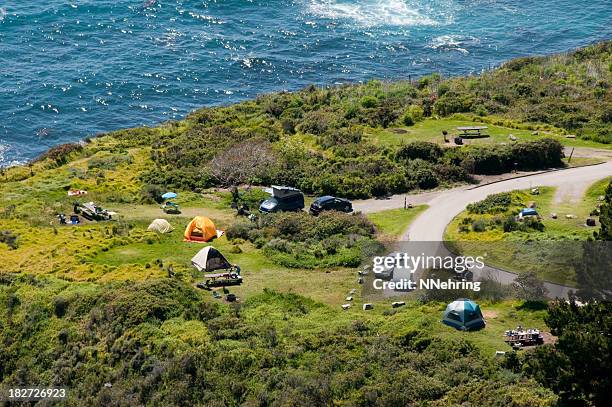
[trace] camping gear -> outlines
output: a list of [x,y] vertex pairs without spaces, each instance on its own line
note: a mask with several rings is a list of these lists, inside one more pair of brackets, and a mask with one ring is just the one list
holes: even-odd
[[70,216],[70,224],[75,225],[81,223],[79,216],[74,214]]
[[545,342],[543,336],[538,329],[532,329],[532,328],[525,330],[520,326],[513,330],[509,330],[505,331],[504,336],[504,341],[510,345],[514,349],[519,349],[525,346],[532,346],[541,345]]
[[161,207],[161,208],[165,213],[170,214],[179,214],[181,213],[179,205],[171,201],[166,201]]
[[173,199],[177,197],[177,194],[173,192],[166,192],[160,197],[163,199]]
[[364,305],[363,303],[362,309],[365,310],[371,310],[375,307],[372,306],[374,305],[370,303],[365,303]]
[[199,271],[210,272],[221,270],[224,272],[213,274],[205,274],[206,281],[197,285],[200,288],[209,289],[212,287],[222,287],[242,284],[242,278],[240,275],[240,267],[236,265],[232,265],[217,249],[212,246],[207,246],[198,252],[191,260],[193,266]]
[[342,307],[343,310],[348,310],[351,306],[351,304],[343,304]]
[[591,218],[587,218],[586,223],[586,225],[591,227],[596,226],[596,222],[595,219]]
[[528,216],[538,216],[538,212],[533,208],[525,208],[521,210],[519,216],[521,218]]
[[217,237],[219,237],[224,233],[217,230],[212,220],[206,217],[202,216],[197,216],[188,224],[185,230],[184,235],[186,241],[199,242],[208,242]]
[[87,191],[83,190],[79,190],[77,189],[75,190],[72,189],[68,191],[67,194],[70,197],[75,196],[79,196],[86,195],[87,193]]
[[151,231],[162,234],[168,233],[172,231],[174,229],[171,225],[167,220],[163,219],[156,219],[152,221],[152,223],[148,226],[148,230]]
[[83,204],[76,202],[74,205],[74,212],[81,215],[87,219],[91,221],[106,221],[112,219],[112,213],[98,206],[92,202],[90,202]]
[[233,266],[229,262],[217,249],[212,246],[207,246],[199,251],[191,260],[193,266],[199,271],[210,272],[218,270],[230,270]]
[[397,308],[405,305],[406,304],[405,301],[395,301],[397,302],[392,302],[392,308]]
[[443,314],[442,322],[447,325],[459,330],[475,330],[485,327],[485,322],[481,311],[479,305],[472,301],[471,300],[462,298],[455,301],[449,304]]
[[235,302],[237,299],[236,295],[232,293],[226,295],[226,301],[229,302]]

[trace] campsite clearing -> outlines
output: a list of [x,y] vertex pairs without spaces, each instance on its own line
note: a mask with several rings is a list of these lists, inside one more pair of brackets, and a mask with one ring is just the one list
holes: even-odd
[[[587,140],[566,138],[561,129],[541,130],[534,133],[533,126],[516,123],[506,120],[506,125],[514,124],[520,128],[505,127],[504,124],[498,125],[493,123],[498,122],[503,123],[503,119],[497,119],[492,117],[480,119],[476,117],[472,118],[457,115],[453,117],[436,119],[429,118],[408,127],[400,127],[367,129],[366,134],[368,139],[380,145],[402,145],[414,141],[427,141],[445,145],[442,130],[448,131],[447,139],[452,140],[455,136],[459,136],[462,132],[455,129],[462,127],[486,126],[489,137],[464,140],[464,144],[476,144],[511,143],[510,135],[516,136],[516,141],[529,141],[541,139],[545,137],[559,140],[564,146],[577,147],[585,147],[612,150],[612,145],[605,145]],[[477,121],[489,119],[492,123]]]

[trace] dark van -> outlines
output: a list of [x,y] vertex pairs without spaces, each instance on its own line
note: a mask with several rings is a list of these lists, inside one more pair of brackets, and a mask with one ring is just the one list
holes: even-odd
[[271,189],[271,197],[260,204],[259,211],[263,213],[267,213],[283,211],[301,211],[304,207],[304,195],[299,189],[288,187],[273,186]]

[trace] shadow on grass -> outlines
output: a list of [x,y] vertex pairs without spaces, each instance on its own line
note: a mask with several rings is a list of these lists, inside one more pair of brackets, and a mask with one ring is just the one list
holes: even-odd
[[548,305],[546,302],[542,301],[525,301],[524,303],[517,307],[517,310],[538,311],[548,309]]

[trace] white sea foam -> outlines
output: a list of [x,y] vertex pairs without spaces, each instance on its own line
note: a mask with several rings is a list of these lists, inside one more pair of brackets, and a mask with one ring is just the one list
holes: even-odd
[[8,160],[7,161],[6,156],[9,150],[12,148],[8,145],[0,142],[0,168],[5,168],[21,164],[25,163],[23,162],[25,161],[12,160]]
[[443,35],[433,38],[427,47],[436,50],[457,51],[466,54],[470,53],[467,48],[480,44],[480,39],[472,36],[467,36],[461,35],[454,34],[450,35]]
[[366,27],[381,26],[413,26],[436,25],[441,24],[430,8],[425,7],[418,4],[420,2],[400,0],[360,0],[356,1],[336,0],[313,0],[309,2],[308,8],[309,12],[319,17],[337,20],[346,20],[352,22],[357,25]]

